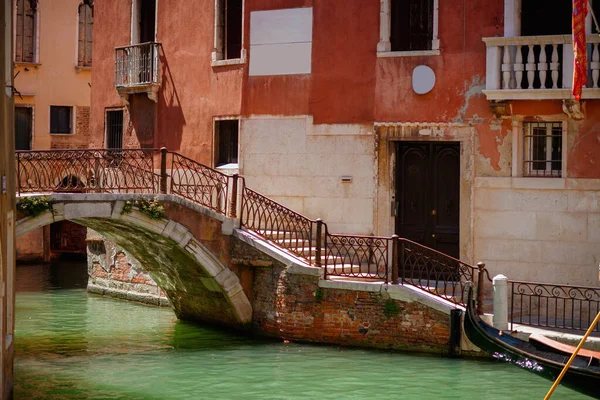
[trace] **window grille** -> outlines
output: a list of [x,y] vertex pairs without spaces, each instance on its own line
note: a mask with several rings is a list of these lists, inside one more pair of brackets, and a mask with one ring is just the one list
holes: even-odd
[[391,26],[390,33],[391,51],[412,51],[431,50],[433,37],[433,0],[391,0]]
[[216,133],[215,142],[216,146],[215,150],[216,160],[215,165],[219,166],[227,164],[238,164],[238,140],[239,120],[220,120],[215,122],[215,135]]
[[85,2],[80,4],[78,13],[79,17],[78,53],[78,66],[92,66],[92,50],[93,28],[93,6],[88,3],[90,2]]
[[50,106],[50,134],[72,134],[72,107],[68,106]]
[[123,147],[123,110],[114,110],[106,112],[106,148],[111,149],[119,149]]
[[17,0],[16,3],[17,10],[16,15],[16,32],[15,55],[15,62],[32,63],[36,62],[35,55],[36,24],[37,0]]
[[562,122],[526,122],[524,126],[524,176],[559,177],[562,175]]

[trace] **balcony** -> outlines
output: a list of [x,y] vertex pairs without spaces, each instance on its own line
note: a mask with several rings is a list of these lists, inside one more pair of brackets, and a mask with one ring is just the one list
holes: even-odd
[[[573,49],[571,35],[553,35],[551,36],[494,37],[482,39],[486,44],[486,88],[484,92],[488,100],[533,100],[556,99],[572,99]],[[588,84],[582,91],[582,99],[593,99],[600,98],[599,80],[600,68],[600,59],[599,50],[600,36],[587,36],[588,68]]]
[[128,102],[128,96],[132,94],[141,93],[147,94],[150,99],[156,102],[157,100],[158,89],[160,85],[160,75],[159,70],[160,64],[159,57],[160,43],[148,42],[129,46],[115,47],[115,87],[125,102]]

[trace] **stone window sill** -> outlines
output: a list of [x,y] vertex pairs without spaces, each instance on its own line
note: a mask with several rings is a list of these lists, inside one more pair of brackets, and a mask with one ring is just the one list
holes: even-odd
[[219,60],[214,60],[211,62],[211,66],[214,67],[237,65],[247,64],[246,63],[246,58],[239,58],[235,59]]
[[381,52],[377,52],[377,58],[402,57],[426,56],[435,56],[440,55],[440,49],[435,49],[433,50],[411,51],[397,51]]
[[78,73],[82,71],[91,71],[92,69],[92,67],[90,66],[81,66],[77,65],[76,67],[75,65],[76,72]]
[[41,66],[42,65],[41,63],[31,62],[16,62],[13,64],[17,67],[32,67],[37,68]]

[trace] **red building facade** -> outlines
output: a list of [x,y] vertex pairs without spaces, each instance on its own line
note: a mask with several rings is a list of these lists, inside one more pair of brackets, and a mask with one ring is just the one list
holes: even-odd
[[310,217],[325,219],[331,231],[382,235],[399,234],[470,262],[485,261],[492,273],[503,273],[514,279],[539,279],[597,286],[600,232],[600,152],[598,39],[589,35],[589,78],[580,103],[571,97],[572,47],[568,31],[570,15],[540,0],[510,0],[450,2],[435,0],[321,0],[203,0],[191,3],[178,0],[107,0],[94,5],[95,43],[91,109],[92,147],[166,147],[211,166],[245,175],[249,186]]

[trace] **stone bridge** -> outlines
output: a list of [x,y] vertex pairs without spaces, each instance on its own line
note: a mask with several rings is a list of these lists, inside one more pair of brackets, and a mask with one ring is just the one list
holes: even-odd
[[179,197],[167,194],[157,195],[157,199],[165,208],[165,218],[154,219],[134,208],[128,213],[122,212],[126,201],[138,199],[142,195],[128,194],[89,194],[66,193],[49,195],[53,208],[34,218],[22,215],[16,224],[17,236],[22,235],[34,229],[63,220],[69,220],[95,230],[127,251],[143,264],[145,269],[165,293],[179,318],[190,320],[200,320],[229,326],[242,327],[252,321],[252,306],[237,276],[228,266],[234,253],[231,248],[231,238],[235,220]]
[[[164,292],[179,318],[244,329],[250,328],[257,334],[294,340],[357,346],[453,353],[460,351],[460,314],[453,311],[461,309],[464,282],[478,280],[479,295],[483,293],[484,271],[403,238],[358,236],[330,233],[324,221],[310,219],[248,188],[243,177],[225,175],[177,153],[153,149],[85,149],[29,152],[17,152],[17,184],[21,199],[44,194],[52,201],[51,208],[34,217],[20,213],[16,227],[18,236],[60,220],[69,220],[97,231],[136,258]],[[154,219],[128,203],[152,195],[164,208],[164,217]]]

